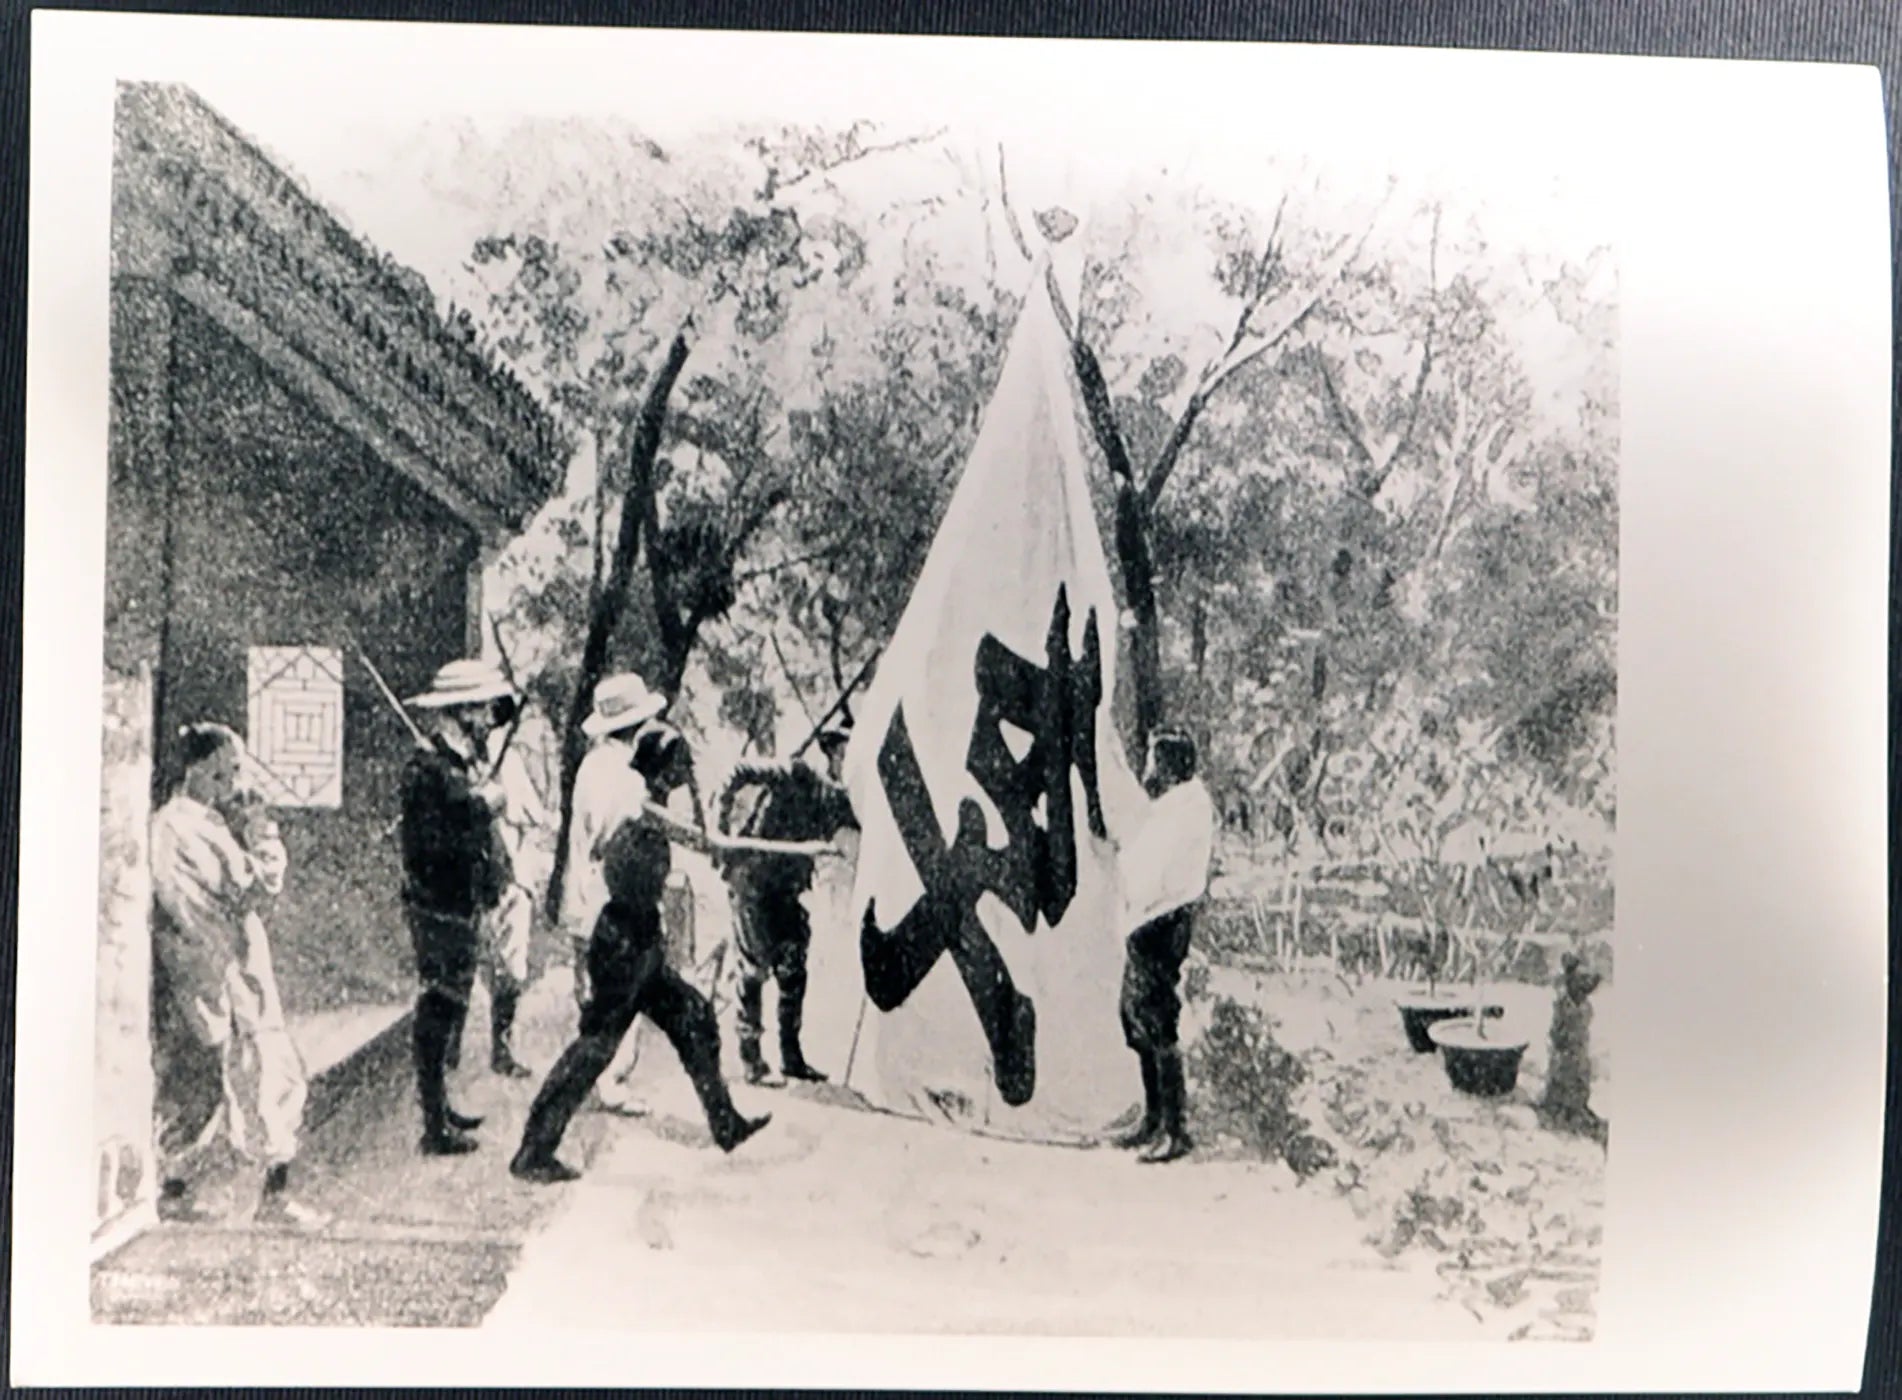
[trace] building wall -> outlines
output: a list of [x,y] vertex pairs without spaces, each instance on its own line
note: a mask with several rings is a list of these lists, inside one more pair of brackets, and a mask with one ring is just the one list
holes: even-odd
[[177,482],[171,554],[171,605],[165,628],[158,733],[171,737],[182,723],[211,719],[247,731],[249,647],[310,645],[334,648],[344,656],[343,799],[339,810],[289,808],[278,812],[293,871],[271,921],[273,954],[288,1012],[408,998],[413,992],[394,834],[401,771],[414,743],[357,658],[352,639],[360,642],[399,697],[422,689],[440,662],[465,653],[470,569],[478,549],[474,534],[288,391],[249,353],[194,310],[174,310],[172,431]]
[[152,1059],[146,1049],[151,958],[148,915],[151,893],[147,851],[152,725],[152,676],[148,665],[127,673],[108,668],[104,682],[98,946],[99,997],[95,1021],[94,1105],[96,1238],[134,1221],[155,1188],[151,1125],[153,1089]]
[[176,727],[200,719],[248,729],[248,649],[259,645],[324,646],[344,654],[341,807],[280,811],[293,872],[271,923],[276,967],[291,1016],[335,1007],[406,1001],[415,991],[398,899],[394,830],[398,782],[412,742],[350,647],[360,639],[400,696],[421,689],[439,662],[480,648],[469,594],[479,583],[477,531],[495,539],[520,526],[556,484],[560,433],[518,383],[437,312],[424,280],[356,239],[249,140],[184,87],[122,84],[116,109],[112,221],[111,351],[95,1100],[99,1214],[96,1249],[151,1214],[150,884],[145,841],[152,802],[166,793]]

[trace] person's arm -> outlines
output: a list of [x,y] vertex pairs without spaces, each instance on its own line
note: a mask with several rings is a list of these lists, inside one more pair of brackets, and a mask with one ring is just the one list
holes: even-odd
[[817,857],[832,849],[824,842],[784,842],[706,832],[700,828],[681,821],[665,809],[649,801],[643,804],[643,814],[674,843],[702,854],[710,855],[727,852],[746,852],[771,855]]
[[711,854],[714,848],[712,838],[701,828],[681,821],[664,808],[649,800],[642,803],[642,815],[653,824],[674,843],[702,854]]

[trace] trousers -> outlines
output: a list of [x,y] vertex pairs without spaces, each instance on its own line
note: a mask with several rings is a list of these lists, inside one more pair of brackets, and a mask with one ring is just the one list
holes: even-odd
[[413,1025],[413,1051],[419,1098],[426,1131],[439,1132],[446,1126],[448,1109],[446,1079],[452,1048],[460,1043],[480,955],[481,933],[479,917],[440,913],[409,902],[405,907],[419,979],[422,984]]
[[721,1075],[718,1025],[709,1001],[667,963],[658,909],[633,909],[611,902],[598,917],[585,954],[589,977],[589,996],[581,1010],[578,1034],[555,1063],[531,1107],[522,1140],[523,1152],[536,1158],[554,1155],[573,1117],[608,1065],[637,1017],[644,1016],[664,1032],[691,1079],[716,1140],[727,1142],[743,1123]]
[[1127,1045],[1139,1051],[1173,1049],[1177,1044],[1181,1002],[1176,986],[1189,949],[1192,929],[1192,906],[1182,906],[1138,927],[1126,940],[1126,961],[1118,1008]]
[[801,1038],[811,932],[809,918],[798,889],[740,887],[735,893],[738,918],[738,1025],[742,1058],[749,1066],[762,1064],[760,1046],[763,1030],[763,988],[769,977],[778,985],[778,1029],[782,1068],[804,1065]]

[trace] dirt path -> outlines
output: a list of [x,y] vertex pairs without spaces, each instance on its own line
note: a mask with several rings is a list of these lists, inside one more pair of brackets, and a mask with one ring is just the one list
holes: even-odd
[[527,1243],[487,1324],[699,1330],[822,1330],[1455,1340],[1493,1335],[1461,1308],[1441,1299],[1430,1269],[1383,1261],[1362,1242],[1363,1228],[1343,1202],[1322,1190],[1298,1187],[1286,1169],[1226,1162],[1148,1168],[1113,1150],[1083,1151],[994,1141],[831,1103],[824,1094],[742,1089],[742,1108],[772,1107],[773,1125],[729,1159],[711,1148],[672,1054],[657,1046],[638,1077],[656,1112],[648,1121],[615,1121],[570,1152],[588,1170],[550,1221]]

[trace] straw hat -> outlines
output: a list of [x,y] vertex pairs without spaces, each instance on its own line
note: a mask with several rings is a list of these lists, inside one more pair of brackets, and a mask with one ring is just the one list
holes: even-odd
[[597,739],[609,734],[632,728],[663,713],[667,707],[667,699],[649,688],[640,675],[629,672],[603,678],[595,687],[592,712],[582,724],[582,731],[589,739]]
[[420,709],[443,709],[485,703],[517,693],[498,665],[479,659],[459,659],[446,664],[439,669],[426,692],[409,698],[405,703]]

